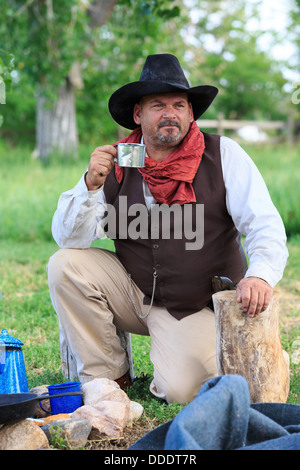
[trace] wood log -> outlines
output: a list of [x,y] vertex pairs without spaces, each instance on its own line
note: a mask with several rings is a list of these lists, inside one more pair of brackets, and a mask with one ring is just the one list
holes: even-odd
[[275,292],[267,309],[256,317],[252,318],[242,311],[241,304],[236,301],[236,290],[218,292],[213,295],[213,300],[216,322],[217,344],[217,359],[218,371],[219,375],[237,374],[243,376],[248,382],[251,402],[271,402],[286,403],[289,391],[289,356],[282,348],[279,327],[279,304],[278,293]]

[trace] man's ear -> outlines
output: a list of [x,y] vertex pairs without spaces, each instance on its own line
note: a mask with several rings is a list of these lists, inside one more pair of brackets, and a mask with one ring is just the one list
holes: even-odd
[[134,107],[133,113],[133,117],[136,124],[139,125],[141,124],[141,118],[140,120],[141,112],[141,108],[140,104],[136,103]]

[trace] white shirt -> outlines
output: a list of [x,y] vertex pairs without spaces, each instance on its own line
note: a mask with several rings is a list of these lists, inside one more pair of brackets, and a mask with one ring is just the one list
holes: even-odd
[[[222,171],[226,190],[226,201],[227,209],[232,218],[238,232],[245,236],[244,248],[248,256],[249,264],[245,277],[254,276],[262,278],[273,287],[279,282],[282,277],[288,256],[286,245],[286,235],[282,220],[270,197],[268,190],[262,177],[254,163],[245,151],[234,140],[222,136],[220,143]],[[102,221],[106,208],[103,187],[93,191],[88,191],[83,175],[75,187],[60,196],[57,209],[53,217],[52,228],[53,237],[60,248],[89,248],[94,240],[105,237]],[[144,181],[144,196],[148,210],[155,201],[152,196],[146,183]]]

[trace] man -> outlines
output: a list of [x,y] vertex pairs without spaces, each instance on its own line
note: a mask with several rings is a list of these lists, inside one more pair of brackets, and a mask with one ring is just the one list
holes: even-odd
[[[113,144],[100,146],[92,153],[87,172],[73,189],[62,194],[53,221],[53,235],[61,249],[50,259],[48,270],[51,299],[59,318],[65,339],[76,361],[78,376],[82,382],[98,377],[106,377],[119,382],[128,369],[127,359],[116,334],[116,329],[152,337],[150,357],[154,367],[153,380],[150,387],[153,394],[172,402],[184,403],[193,399],[203,383],[217,374],[215,321],[211,299],[212,294],[211,279],[216,275],[229,277],[237,285],[236,294],[242,310],[252,317],[259,315],[269,304],[275,284],[281,279],[287,258],[285,231],[280,216],[272,203],[263,179],[247,154],[231,139],[201,132],[195,122],[211,104],[218,90],[211,86],[190,87],[176,57],[168,54],[158,54],[147,58],[139,81],[123,86],[112,95],[109,102],[110,113],[118,124],[133,131],[122,141],[145,143],[147,155],[145,168],[120,168],[113,162],[118,152]],[[96,248],[90,248],[93,241],[108,233],[115,240],[116,254]],[[240,233],[245,235],[245,246],[249,259],[248,268],[240,242]],[[153,222],[152,215],[161,208],[161,217]],[[135,209],[147,216],[137,221]],[[180,223],[184,229],[179,236],[176,231]],[[164,237],[165,224],[170,234]],[[191,233],[196,238],[193,246]]]

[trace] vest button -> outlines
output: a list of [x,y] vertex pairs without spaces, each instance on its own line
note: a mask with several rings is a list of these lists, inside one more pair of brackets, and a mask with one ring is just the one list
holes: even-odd
[[153,249],[158,249],[159,247],[159,245],[157,244],[153,244]]

